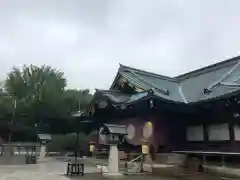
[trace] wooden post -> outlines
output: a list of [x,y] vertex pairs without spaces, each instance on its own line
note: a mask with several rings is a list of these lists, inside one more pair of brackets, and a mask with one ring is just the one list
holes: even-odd
[[223,155],[220,157],[222,158],[221,161],[221,166],[224,167],[225,167],[225,156]]
[[[75,149],[76,147],[75,154],[75,162],[77,162],[78,154],[78,143],[79,139],[78,141],[79,137],[79,130],[77,130],[76,142]],[[78,128],[78,127],[77,126],[77,128]]]
[[144,161],[144,154],[142,152],[141,159],[141,167],[140,172],[143,173],[144,171],[143,165]]
[[234,124],[232,120],[230,120],[229,125],[229,132],[230,138],[231,148],[235,149],[235,137],[234,128]]
[[124,168],[124,172],[127,176],[128,174],[128,165],[127,156],[125,154],[125,161]]
[[207,162],[206,157],[203,153],[202,155],[203,161],[203,165],[207,165]]

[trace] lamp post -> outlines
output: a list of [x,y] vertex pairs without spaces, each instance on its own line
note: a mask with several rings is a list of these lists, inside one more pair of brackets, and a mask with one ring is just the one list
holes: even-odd
[[76,128],[76,135],[75,150],[75,162],[76,162],[78,158],[78,154],[79,138],[79,132],[80,134],[79,127],[80,123],[90,123],[92,122],[85,119],[86,117],[84,116],[82,111],[81,110],[81,99],[83,96],[83,94],[79,92],[81,91],[78,89],[79,94],[78,105],[78,111],[72,114],[73,119],[74,118],[76,118],[77,121],[76,126],[77,130]]
[[77,129],[76,136],[76,140],[75,147],[76,145],[75,150],[75,162],[77,162],[78,155],[78,151],[79,137],[79,124],[77,120]]
[[75,150],[75,161],[77,161],[78,155],[79,138],[79,132],[80,134],[79,127],[80,123],[90,123],[93,121],[86,120],[82,120],[86,118],[81,111],[79,111],[73,114],[72,115],[73,118],[76,118],[77,121],[76,126],[76,135]]
[[78,154],[79,139],[79,124],[78,117],[79,119],[82,115],[82,113],[79,109],[79,111],[73,114],[72,117],[76,118],[77,119],[76,128],[76,135],[75,150],[75,162],[77,162]]
[[39,137],[38,136],[39,132],[38,127],[39,129],[39,125],[37,123],[35,124],[34,125],[36,132],[36,140],[35,151],[35,155],[37,155],[37,148]]
[[36,133],[36,144],[38,142],[38,138],[39,130],[39,124],[35,123],[37,124],[34,124],[35,129]]

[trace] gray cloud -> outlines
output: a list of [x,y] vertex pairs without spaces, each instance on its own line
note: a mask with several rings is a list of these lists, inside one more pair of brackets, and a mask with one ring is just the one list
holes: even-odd
[[156,72],[164,75],[173,76],[217,62],[238,54],[240,47],[240,25],[239,21],[240,15],[238,8],[240,4],[238,0],[227,1],[223,0],[185,0],[147,0],[75,0],[44,0],[40,1],[26,0],[10,0],[1,2],[0,19],[0,70],[1,74],[0,78],[4,79],[12,66],[20,66],[24,64],[47,64],[64,71],[70,88],[100,88],[105,89],[109,87],[118,67],[119,63]]

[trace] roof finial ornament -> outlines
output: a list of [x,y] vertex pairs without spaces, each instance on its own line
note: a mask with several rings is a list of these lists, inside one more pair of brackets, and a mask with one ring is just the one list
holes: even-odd
[[204,88],[204,94],[208,94],[212,92],[211,91],[209,88]]
[[155,88],[151,88],[149,91],[150,94],[153,94],[155,90]]
[[169,95],[170,93],[168,89],[164,89],[164,93],[165,95]]

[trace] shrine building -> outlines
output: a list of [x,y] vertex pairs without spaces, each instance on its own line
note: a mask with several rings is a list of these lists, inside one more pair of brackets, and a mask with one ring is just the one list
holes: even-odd
[[[125,139],[125,148],[129,148],[129,151],[137,151],[143,143],[147,143],[152,153],[180,152],[193,151],[218,152],[240,152],[240,57],[234,57],[234,58],[221,62],[175,77],[169,77],[122,65],[121,64],[109,90],[103,90],[97,89],[90,104],[87,112],[94,122],[99,124],[108,123],[126,125],[128,134]],[[96,144],[102,144],[104,140],[100,134]]]

